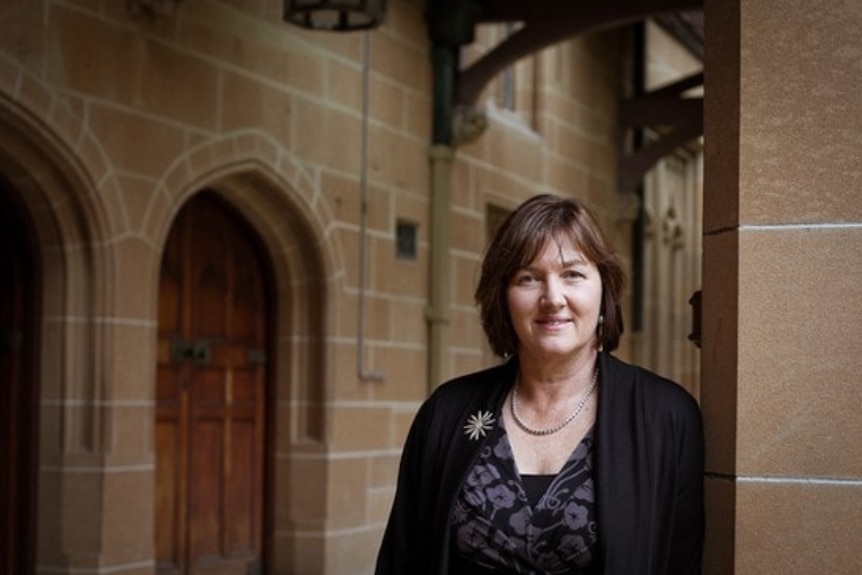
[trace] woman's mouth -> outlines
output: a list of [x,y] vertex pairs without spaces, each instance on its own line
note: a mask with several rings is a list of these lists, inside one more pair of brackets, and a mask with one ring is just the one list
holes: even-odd
[[562,327],[570,323],[570,320],[566,318],[542,318],[536,321],[541,326],[552,329]]

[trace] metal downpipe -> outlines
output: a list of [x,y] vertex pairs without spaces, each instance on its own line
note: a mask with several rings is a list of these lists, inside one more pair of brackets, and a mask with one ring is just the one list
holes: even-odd
[[428,367],[427,384],[429,392],[448,376],[445,366],[447,353],[446,336],[449,322],[450,294],[450,206],[454,149],[452,145],[452,128],[454,85],[456,70],[456,49],[447,45],[435,44],[432,55],[434,88],[433,109],[433,138],[429,151],[431,195],[430,212],[431,224],[430,243],[429,304],[426,316],[428,324]]

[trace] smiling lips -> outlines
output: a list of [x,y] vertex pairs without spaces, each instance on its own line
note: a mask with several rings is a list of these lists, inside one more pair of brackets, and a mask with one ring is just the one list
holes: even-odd
[[544,318],[540,318],[535,322],[541,326],[550,329],[554,329],[559,328],[571,323],[571,319],[565,318],[548,317]]

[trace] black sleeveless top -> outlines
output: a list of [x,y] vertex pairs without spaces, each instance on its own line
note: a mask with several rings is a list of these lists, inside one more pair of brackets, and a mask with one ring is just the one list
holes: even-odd
[[511,449],[502,421],[498,420],[456,500],[451,518],[452,538],[450,575],[518,574],[533,575],[582,575],[598,572],[597,530],[593,484],[593,431],[588,432],[573,452],[559,474],[554,476],[519,476]]

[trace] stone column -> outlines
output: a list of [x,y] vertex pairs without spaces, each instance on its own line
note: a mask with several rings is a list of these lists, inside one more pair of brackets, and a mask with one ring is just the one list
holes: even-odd
[[862,515],[862,424],[862,172],[862,2],[829,0],[705,0],[706,62],[702,397],[707,443],[707,574],[754,574],[862,573],[858,520]]

